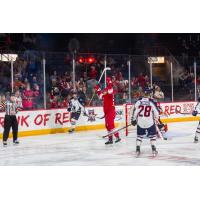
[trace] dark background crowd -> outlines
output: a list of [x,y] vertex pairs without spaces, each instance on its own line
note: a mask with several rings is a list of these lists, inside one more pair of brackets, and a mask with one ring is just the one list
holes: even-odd
[[[13,84],[14,92],[17,92],[21,99],[24,109],[28,110],[44,108],[44,77],[41,57],[37,57],[36,52],[23,52],[14,63],[14,80]],[[63,67],[56,67],[47,62],[45,78],[46,78],[46,92],[47,108],[66,108],[74,90],[72,78],[73,77],[72,70],[72,60],[68,54],[63,57]],[[104,68],[104,57],[95,58],[92,63],[85,63],[80,62],[80,57],[77,56],[76,63],[76,74],[75,91],[77,91],[79,96],[83,99],[87,106],[94,92],[94,88]],[[106,73],[111,77],[115,94],[116,104],[123,104],[129,102],[129,84],[127,67],[128,69],[127,60],[120,61],[108,56],[107,65],[112,69]],[[142,73],[131,77],[131,97],[132,101],[136,101],[142,94],[145,87],[150,87],[149,75]],[[0,83],[1,99],[5,99],[11,90],[11,79],[10,62],[0,62]],[[160,101],[164,101],[164,95],[159,86],[154,83],[153,87],[154,91],[154,97]],[[90,105],[95,106],[101,105],[101,102],[96,95]],[[104,77],[100,84],[103,89],[104,87]]]
[[[93,88],[97,82],[105,66],[105,55],[107,55],[106,60],[106,66],[111,68],[107,75],[112,78],[115,95],[115,104],[122,104],[130,102],[129,93],[128,55],[136,55],[132,59],[130,83],[131,88],[130,92],[131,102],[136,101],[143,93],[144,88],[150,88],[150,77],[149,66],[145,65],[147,56],[171,56],[177,65],[181,70],[174,78],[174,92],[176,97],[175,101],[194,100],[194,71],[193,64],[196,60],[197,68],[197,91],[200,96],[200,68],[199,70],[200,62],[200,34],[39,34],[33,33],[16,34],[0,33],[0,53],[17,53],[18,57],[14,64],[14,90],[20,96],[25,109],[37,109],[44,108],[44,76],[43,72],[42,59],[46,58],[46,73],[45,75],[47,108],[62,108],[67,106],[74,88],[72,81],[72,52],[76,45],[76,78],[75,89],[84,101],[87,106],[94,92]],[[1,99],[5,99],[11,90],[11,77],[10,62],[0,62],[0,89]],[[170,83],[164,82],[153,74],[153,97],[159,101],[171,101],[171,88]],[[91,106],[101,105],[101,101],[95,95],[93,100]],[[100,84],[103,89],[104,86],[104,77]],[[89,52],[98,52],[98,54],[88,53]],[[91,58],[91,61],[85,61],[86,59]],[[82,54],[79,52],[87,52]],[[174,70],[177,70],[175,65]],[[170,75],[164,75],[165,77]]]

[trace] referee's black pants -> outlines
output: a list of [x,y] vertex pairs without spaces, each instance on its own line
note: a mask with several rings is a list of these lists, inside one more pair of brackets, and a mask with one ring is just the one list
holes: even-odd
[[7,140],[9,136],[10,129],[12,126],[13,140],[13,141],[17,140],[18,136],[18,124],[17,119],[15,115],[5,115],[4,124],[3,140],[3,141],[7,141]]

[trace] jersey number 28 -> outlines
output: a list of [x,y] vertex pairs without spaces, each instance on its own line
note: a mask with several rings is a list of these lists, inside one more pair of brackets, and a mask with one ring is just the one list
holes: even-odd
[[140,105],[139,107],[140,111],[139,112],[139,116],[141,117],[145,116],[143,117],[149,117],[150,115],[151,110],[151,106],[146,106]]

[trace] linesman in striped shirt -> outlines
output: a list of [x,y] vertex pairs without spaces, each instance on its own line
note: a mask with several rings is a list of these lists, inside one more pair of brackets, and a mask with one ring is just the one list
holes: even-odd
[[3,141],[3,145],[6,146],[7,146],[7,140],[9,136],[10,129],[12,126],[13,139],[13,143],[15,144],[19,144],[18,137],[18,124],[17,120],[16,115],[18,111],[22,110],[22,109],[21,105],[18,104],[16,100],[15,94],[11,94],[10,99],[5,101],[0,104],[0,110],[5,112],[4,124]]

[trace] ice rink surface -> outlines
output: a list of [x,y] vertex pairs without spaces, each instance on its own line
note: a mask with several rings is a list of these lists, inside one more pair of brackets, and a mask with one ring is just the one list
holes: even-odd
[[169,138],[167,141],[163,140],[157,140],[158,157],[154,158],[151,157],[151,150],[149,140],[146,139],[143,143],[141,149],[142,153],[140,158],[135,158],[135,146],[136,134],[134,130],[127,138],[121,132],[122,142],[108,146],[104,146],[105,140],[101,137],[107,132],[104,130],[83,132],[79,132],[75,134],[54,134],[41,136],[27,137],[20,138],[20,145],[16,146],[12,145],[11,138],[7,147],[0,146],[0,166],[24,166],[28,165],[39,166],[47,166],[51,165],[62,166],[120,166],[176,166],[180,165],[185,166],[191,166],[200,165],[200,143],[195,144],[193,141],[194,135],[198,122],[184,122],[179,123],[173,123],[169,124],[169,131],[167,135]]

